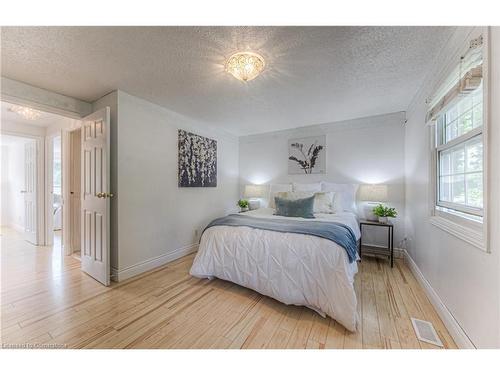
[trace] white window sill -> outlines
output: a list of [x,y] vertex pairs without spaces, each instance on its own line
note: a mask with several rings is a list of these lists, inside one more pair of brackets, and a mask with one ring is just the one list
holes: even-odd
[[476,223],[471,221],[470,225],[466,225],[463,223],[459,223],[451,218],[443,217],[441,213],[436,213],[436,215],[430,217],[430,222],[437,227],[470,244],[478,248],[483,251],[487,251],[487,249],[484,232],[481,224]]

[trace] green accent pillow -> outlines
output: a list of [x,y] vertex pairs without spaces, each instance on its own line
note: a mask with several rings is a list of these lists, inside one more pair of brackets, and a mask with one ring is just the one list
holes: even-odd
[[313,196],[307,198],[301,199],[291,200],[278,197],[275,197],[275,204],[276,210],[275,215],[279,216],[294,217],[311,218],[315,218],[314,213],[314,201],[315,197]]

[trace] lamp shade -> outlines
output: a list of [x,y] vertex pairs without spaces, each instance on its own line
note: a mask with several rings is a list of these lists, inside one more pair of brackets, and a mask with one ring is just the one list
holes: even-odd
[[266,186],[264,185],[245,185],[244,194],[245,198],[264,198],[265,196],[266,190]]
[[387,201],[388,197],[388,186],[380,184],[372,185],[361,185],[359,189],[359,197],[361,201],[376,202],[383,202]]

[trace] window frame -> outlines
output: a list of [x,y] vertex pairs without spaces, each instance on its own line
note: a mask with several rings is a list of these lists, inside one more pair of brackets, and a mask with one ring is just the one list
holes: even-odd
[[[489,63],[490,50],[489,43],[490,27],[479,27],[470,32],[465,46],[456,57],[460,57],[469,47],[469,41],[481,35],[483,36],[482,56],[483,64],[483,119],[482,126],[471,130],[471,131],[456,138],[444,145],[440,145],[436,142],[443,135],[438,133],[438,125],[436,120],[429,123],[430,155],[430,172],[429,219],[430,223],[441,229],[482,250],[489,253],[488,216],[489,188],[488,184],[489,154],[489,140],[488,136],[490,113],[490,97],[489,90],[490,86]],[[481,134],[482,135],[483,145],[483,201],[482,218],[475,213],[464,212],[463,205],[456,206],[449,202],[439,202],[439,151],[450,148]],[[451,64],[447,70],[448,74],[444,75],[446,79],[456,64]]]

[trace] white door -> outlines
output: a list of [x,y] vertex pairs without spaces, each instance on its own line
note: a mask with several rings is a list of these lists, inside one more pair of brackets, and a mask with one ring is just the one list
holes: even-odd
[[106,286],[110,284],[110,199],[112,195],[109,190],[110,176],[109,160],[110,154],[110,109],[107,107],[84,118],[82,122],[81,165],[82,180],[81,191],[81,264],[82,270]]
[[24,238],[28,241],[38,246],[37,239],[37,163],[37,145],[36,141],[30,141],[25,144],[24,154],[25,158],[25,165],[24,188],[21,192],[24,196],[25,227]]

